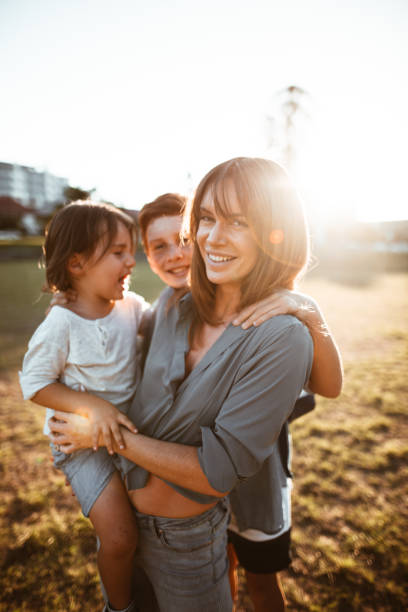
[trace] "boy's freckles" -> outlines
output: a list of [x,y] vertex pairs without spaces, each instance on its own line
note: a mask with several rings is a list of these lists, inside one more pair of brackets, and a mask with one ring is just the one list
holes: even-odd
[[147,257],[151,268],[161,279],[166,284],[173,288],[177,289],[186,286],[191,263],[192,249],[190,245],[182,243],[180,239],[182,220],[179,215],[160,216],[153,220],[149,225],[146,232],[146,243],[145,245]]

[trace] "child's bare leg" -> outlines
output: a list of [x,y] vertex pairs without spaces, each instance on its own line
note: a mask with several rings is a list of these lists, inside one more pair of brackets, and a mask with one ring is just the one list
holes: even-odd
[[118,473],[115,473],[109,483],[94,504],[89,515],[101,544],[97,556],[99,572],[108,596],[109,602],[112,607],[119,610],[128,607],[132,597],[132,577],[133,559],[137,544],[137,525],[127,493]]
[[232,543],[230,541],[227,546],[227,552],[229,564],[229,579],[232,599],[234,603],[235,601],[238,590],[238,579],[237,574],[238,560]]
[[278,573],[256,574],[246,571],[246,576],[248,591],[253,604],[255,612],[268,612],[272,610],[275,612],[285,612],[287,603]]

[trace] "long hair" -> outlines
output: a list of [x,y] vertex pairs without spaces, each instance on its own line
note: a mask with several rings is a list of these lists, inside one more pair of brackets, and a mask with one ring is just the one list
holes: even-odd
[[200,221],[200,209],[204,196],[210,194],[213,200],[216,212],[221,216],[228,216],[229,212],[228,196],[233,186],[242,213],[245,217],[259,248],[259,256],[253,269],[243,281],[241,286],[240,305],[241,309],[265,297],[280,288],[292,289],[295,281],[308,262],[309,248],[308,231],[301,201],[284,169],[276,163],[267,159],[239,157],[220,164],[208,172],[199,185],[186,213],[186,230],[194,244],[191,271],[191,289],[197,323],[207,322],[212,325],[219,323],[215,317],[214,312],[216,285],[208,281],[204,262],[196,242],[196,237]]
[[136,226],[132,218],[118,208],[104,203],[98,203],[87,200],[79,200],[65,206],[54,215],[46,228],[43,252],[45,260],[46,276],[47,283],[43,290],[50,291],[65,291],[72,288],[71,280],[68,270],[68,260],[74,253],[83,254],[88,260],[93,255],[100,241],[104,239],[104,249],[101,256],[106,252],[116,236],[119,221],[127,228],[131,236],[132,246],[136,248],[137,240],[137,233]]

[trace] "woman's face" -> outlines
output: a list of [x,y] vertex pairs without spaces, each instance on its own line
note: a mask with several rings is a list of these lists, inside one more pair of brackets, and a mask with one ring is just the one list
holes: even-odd
[[192,251],[191,245],[181,243],[180,238],[182,219],[179,215],[157,217],[149,225],[146,232],[146,243],[145,247],[148,260],[151,268],[160,278],[164,283],[175,289],[179,289],[186,286],[191,263]]
[[229,285],[239,288],[242,282],[252,271],[260,254],[259,248],[245,217],[242,213],[233,186],[227,191],[230,213],[226,216],[222,216],[216,213],[211,191],[207,191],[201,203],[200,212],[200,219],[196,239],[200,252],[205,264],[207,277],[213,283],[217,285]]

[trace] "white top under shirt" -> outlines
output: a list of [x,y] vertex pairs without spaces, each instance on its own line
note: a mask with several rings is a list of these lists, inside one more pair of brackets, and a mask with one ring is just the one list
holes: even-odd
[[[133,396],[140,374],[137,353],[137,334],[143,313],[149,306],[144,298],[132,292],[127,292],[122,300],[115,301],[113,308],[107,316],[94,320],[86,319],[61,306],[54,306],[49,314],[35,332],[29,343],[27,352],[24,358],[22,370],[19,374],[24,399],[30,399],[41,389],[54,382],[60,382],[75,390],[85,390],[117,405],[128,401]],[[48,408],[43,432],[49,435],[48,420],[55,413]]]

